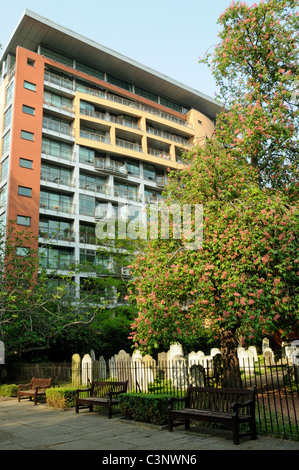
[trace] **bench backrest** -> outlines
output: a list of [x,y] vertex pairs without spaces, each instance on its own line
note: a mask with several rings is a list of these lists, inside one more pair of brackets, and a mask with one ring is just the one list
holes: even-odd
[[92,389],[91,395],[95,397],[100,397],[107,398],[110,391],[111,392],[119,392],[121,391],[126,392],[127,390],[127,386],[128,382],[119,382],[113,381],[109,382],[103,381],[93,381],[91,385],[91,389]]
[[[239,403],[243,403],[250,400],[254,400],[254,389],[231,389],[221,388],[199,387],[188,387],[188,395],[186,406],[197,409],[228,412],[232,411],[232,404],[237,402]],[[245,413],[248,411],[246,407],[241,413]]]
[[52,378],[46,378],[48,379],[40,378],[34,378],[34,376],[31,380],[31,382],[30,389],[34,390],[37,387],[45,388],[49,388],[51,386]]

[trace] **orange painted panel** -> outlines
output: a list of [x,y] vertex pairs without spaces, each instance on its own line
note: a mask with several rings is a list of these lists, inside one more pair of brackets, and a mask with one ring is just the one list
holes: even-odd
[[[38,237],[39,220],[40,179],[41,159],[42,129],[43,103],[44,77],[44,59],[39,55],[18,46],[16,56],[15,84],[12,123],[12,131],[9,174],[8,199],[8,213],[7,217],[8,221],[17,219],[17,215],[27,216],[31,217],[31,225],[29,230]],[[20,158],[26,158],[33,161],[33,169],[22,168],[19,164]],[[18,186],[32,188],[31,197],[18,195]],[[34,109],[34,116],[23,112],[23,104]],[[29,90],[24,87],[24,80],[35,85],[35,90]],[[23,131],[32,135],[32,141],[21,135]],[[29,65],[28,58],[34,61],[34,65]],[[18,227],[22,229],[25,227]]]

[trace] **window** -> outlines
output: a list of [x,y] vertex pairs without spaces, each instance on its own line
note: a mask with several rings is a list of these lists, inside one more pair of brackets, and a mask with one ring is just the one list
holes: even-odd
[[2,163],[0,166],[0,175],[1,173],[0,181],[2,181],[8,176],[9,158],[6,158]]
[[36,91],[36,84],[26,81],[24,81],[24,88],[29,90],[32,91]]
[[28,256],[30,252],[30,248],[28,247],[16,247],[16,255],[19,256],[23,257]]
[[10,140],[11,138],[10,129],[5,135],[2,140],[2,156],[3,156],[10,151]]
[[18,188],[18,194],[24,196],[31,197],[32,195],[32,188],[20,186]]
[[20,225],[25,226],[29,226],[27,227],[31,226],[31,217],[19,215],[17,217],[17,224]]
[[34,67],[35,65],[35,60],[32,59],[28,57],[27,60],[27,65]]
[[35,108],[25,105],[23,105],[22,110],[24,113],[32,115],[35,115]]
[[4,130],[10,126],[12,118],[12,106],[10,106],[7,110],[4,115],[4,123],[3,128]]
[[21,133],[22,140],[23,139],[31,141],[34,141],[34,133],[22,130]]
[[20,162],[19,163],[20,167],[31,169],[33,168],[33,161],[28,159],[22,158],[20,158]]

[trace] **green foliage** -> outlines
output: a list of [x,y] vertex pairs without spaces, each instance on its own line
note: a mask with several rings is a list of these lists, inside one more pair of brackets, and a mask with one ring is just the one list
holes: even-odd
[[260,181],[262,185],[285,190],[293,200],[298,199],[298,126],[299,122],[298,105],[298,47],[299,43],[298,28],[298,0],[265,0],[249,6],[244,2],[232,2],[218,20],[222,29],[219,33],[219,42],[212,53],[208,53],[200,62],[209,66],[220,89],[219,99],[227,104],[227,109],[218,116],[215,137],[225,146],[230,148],[236,158],[247,161],[259,170]]
[[5,397],[16,397],[17,395],[18,389],[18,385],[12,384],[8,384],[10,385],[5,384],[0,386],[0,396]]
[[52,388],[46,390],[46,396],[47,404],[51,407],[60,408],[67,409],[65,408],[70,408],[75,406],[76,393],[75,392],[76,389],[64,388]]
[[299,301],[298,268],[298,235],[299,219],[298,206],[290,205],[285,193],[261,188],[257,185],[254,169],[237,162],[229,152],[211,141],[204,149],[198,148],[191,163],[181,171],[170,174],[169,191],[169,204],[178,201],[182,204],[203,204],[203,244],[199,250],[187,250],[188,240],[164,240],[160,238],[149,241],[146,250],[133,263],[134,280],[131,286],[131,298],[137,302],[139,314],[132,326],[132,338],[137,348],[151,352],[187,337],[193,340],[203,331],[211,330],[218,339],[220,330],[227,329],[239,333],[247,342],[258,341],[266,334],[272,334],[281,329],[287,336],[298,321]]
[[168,418],[168,399],[171,395],[160,395],[137,393],[128,393],[126,394],[120,394],[119,399],[122,413],[129,419],[157,425],[163,425],[167,424]]

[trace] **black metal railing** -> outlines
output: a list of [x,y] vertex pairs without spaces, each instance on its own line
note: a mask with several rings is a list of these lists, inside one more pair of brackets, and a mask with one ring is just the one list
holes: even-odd
[[[150,362],[134,361],[115,362],[110,360],[109,362],[94,361],[92,365],[80,367],[75,371],[71,364],[64,363],[56,364],[22,364],[17,367],[8,367],[5,379],[2,372],[2,383],[28,383],[32,377],[52,377],[55,386],[76,385],[86,384],[93,379],[98,380],[112,379],[129,381],[128,391],[161,394],[168,394],[174,396],[183,396],[186,392],[188,385],[223,387],[223,368],[214,361],[206,364],[205,368],[199,363],[188,364],[185,360],[166,362],[154,361]],[[259,433],[265,433],[285,438],[299,440],[299,366],[294,365],[287,359],[267,364],[259,358],[254,364],[240,364],[240,374],[242,382],[242,387],[247,388],[254,386],[256,390],[256,420]]]

